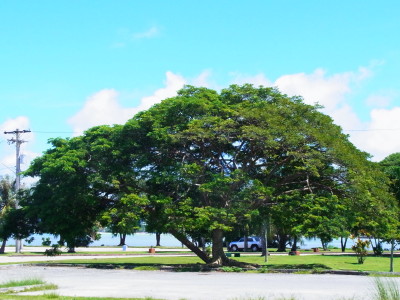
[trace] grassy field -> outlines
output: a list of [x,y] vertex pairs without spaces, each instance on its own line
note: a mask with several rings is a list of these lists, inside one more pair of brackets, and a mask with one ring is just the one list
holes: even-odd
[[[240,261],[265,265],[270,269],[314,269],[339,270],[371,271],[377,271],[384,272],[389,271],[389,265],[390,261],[389,257],[379,257],[371,256],[367,258],[364,264],[358,264],[356,256],[340,255],[322,255],[292,256],[286,255],[288,256],[268,256],[268,263],[264,263],[265,258],[253,256],[236,258]],[[400,258],[394,258],[394,270],[400,271]]]
[[[62,252],[62,255],[74,256],[89,255],[124,255],[143,254],[147,254],[150,252],[146,251],[128,251],[124,252],[120,251],[80,251],[74,253]],[[0,255],[9,256],[33,256],[31,255],[40,256],[44,256],[44,252],[25,252],[21,253],[10,253],[2,254]],[[169,251],[163,250],[165,251],[160,251],[155,253],[174,254],[190,254],[191,252],[187,250],[188,251]]]
[[114,264],[117,265],[128,264],[140,266],[161,265],[189,264],[203,263],[198,257],[192,256],[175,256],[171,257],[167,256],[144,256],[142,257],[129,257],[107,258],[83,259],[72,259],[74,258],[58,261],[53,261],[48,263],[52,263],[81,264],[97,264],[110,265]]
[[[269,256],[267,264],[264,262],[265,258],[258,256],[247,256],[243,255],[236,260],[243,262],[258,264],[265,267],[269,270],[278,269],[302,269],[341,270],[368,271],[376,271],[385,272],[389,271],[389,257],[377,257],[371,256],[367,258],[364,264],[358,264],[355,256],[339,255],[306,255],[302,256],[276,255]],[[158,266],[165,265],[185,265],[204,264],[199,258],[193,256],[189,257],[143,256],[145,257],[129,257],[109,258],[87,259],[68,259],[60,261],[48,262],[49,263],[84,264],[89,264],[93,266],[101,267],[106,265],[110,266],[130,268]],[[394,258],[394,270],[400,271],[400,258]]]
[[72,300],[105,300],[109,299],[118,300],[158,300],[150,297],[142,298],[118,298],[96,297],[77,297],[61,296],[54,292],[48,292],[44,294],[38,295],[18,295],[19,293],[32,292],[44,292],[50,290],[54,290],[56,291],[58,287],[56,285],[47,283],[40,279],[34,278],[15,281],[10,281],[4,282],[0,284],[0,299],[21,299],[28,300],[33,299],[37,300],[44,299]]
[[161,300],[163,299],[149,298],[120,298],[98,297],[92,297],[62,296],[58,295],[55,293],[50,293],[48,294],[33,296],[10,294],[0,294],[0,299],[8,300],[12,299],[31,300],[53,299],[56,300]]

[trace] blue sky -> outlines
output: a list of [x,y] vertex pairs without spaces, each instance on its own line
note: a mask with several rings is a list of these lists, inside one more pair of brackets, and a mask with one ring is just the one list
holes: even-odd
[[[131,1],[0,0],[0,130],[31,129],[32,133],[24,135],[23,152],[26,158],[23,170],[30,160],[47,149],[46,139],[59,136],[73,136],[94,125],[123,123],[135,113],[171,96],[185,84],[206,86],[218,90],[231,84],[248,82],[257,85],[277,86],[281,91],[290,95],[302,95],[307,103],[319,102],[325,106],[324,112],[332,116],[337,124],[341,125],[357,147],[372,154],[377,162],[393,152],[400,152],[400,75],[400,37],[399,1],[239,1]],[[15,167],[13,146],[7,144],[8,135],[0,134],[0,174],[8,173]]]

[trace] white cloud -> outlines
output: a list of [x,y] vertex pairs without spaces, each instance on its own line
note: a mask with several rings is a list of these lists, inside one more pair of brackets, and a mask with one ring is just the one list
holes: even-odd
[[328,76],[323,69],[318,69],[310,74],[301,73],[297,74],[286,75],[279,78],[274,82],[274,86],[277,86],[279,90],[291,96],[298,95],[303,97],[305,103],[312,104],[318,103],[323,106],[322,112],[331,116],[336,124],[340,125],[343,129],[363,128],[363,124],[351,106],[347,102],[347,97],[351,92],[351,86],[370,76],[370,72],[364,68],[360,68],[358,72],[347,72],[335,74]]
[[[0,128],[1,132],[8,131],[15,131],[16,129],[23,130],[29,130],[30,124],[29,120],[27,117],[23,116],[20,116],[14,119],[9,119],[4,122],[5,123],[0,124]],[[26,137],[27,139],[31,136],[31,134]]]
[[330,115],[333,119],[334,123],[339,125],[345,130],[357,128],[364,128],[365,124],[361,121],[359,117],[350,105],[346,104],[344,104],[332,110],[326,114]]
[[260,73],[254,76],[234,72],[229,75],[234,77],[233,82],[233,83],[241,85],[247,83],[253,84],[253,85],[257,87],[260,86],[271,86],[274,84],[262,73]]
[[388,107],[393,101],[395,98],[399,96],[399,93],[398,93],[394,91],[379,91],[381,92],[370,95],[366,100],[365,103],[369,106],[371,107],[384,108]]
[[256,86],[262,85],[265,86],[276,86],[282,92],[292,96],[302,96],[305,103],[312,104],[318,103],[324,106],[326,111],[336,110],[340,106],[345,104],[346,100],[345,96],[351,92],[351,85],[358,83],[372,75],[372,71],[368,68],[364,67],[360,67],[357,72],[347,72],[335,74],[328,76],[325,70],[320,68],[315,70],[312,74],[301,73],[284,75],[273,81],[269,80],[262,72],[254,76],[245,75],[238,73],[231,73],[234,77],[233,82],[239,84],[250,83]]
[[[282,91],[290,95],[299,95],[303,96],[306,103],[312,104],[318,102],[324,106],[323,112],[331,116],[337,124],[346,130],[352,130],[345,132],[350,134],[350,140],[360,149],[373,155],[373,160],[377,161],[381,160],[388,155],[395,152],[400,152],[400,140],[396,137],[400,131],[400,125],[397,125],[400,118],[400,107],[395,107],[392,109],[379,109],[390,104],[391,100],[395,97],[395,93],[389,93],[378,95],[371,95],[364,102],[373,107],[370,113],[370,120],[366,122],[362,122],[354,109],[348,102],[348,97],[352,92],[352,87],[358,84],[367,78],[372,76],[372,71],[368,68],[362,67],[356,72],[348,72],[327,76],[323,70],[319,69],[311,74],[298,74],[282,76],[275,81],[275,85]],[[366,131],[357,131],[353,129],[363,129]]]
[[[13,142],[8,143],[7,140],[17,137],[13,134],[4,134],[5,131],[12,132],[17,130],[29,130],[30,126],[30,122],[28,118],[24,116],[20,116],[14,119],[7,119],[4,123],[0,124],[0,130],[3,135],[1,139],[2,143],[1,146],[3,154],[0,163],[0,175],[5,175],[7,174],[13,177],[15,176],[16,156],[16,152],[15,143]],[[39,155],[29,150],[29,145],[34,141],[35,137],[34,133],[30,132],[31,133],[24,133],[20,134],[20,139],[26,142],[21,144],[20,151],[20,155],[24,157],[23,161],[21,163],[21,170],[25,170],[29,165],[33,158]],[[27,182],[24,178],[23,181]]]
[[135,109],[121,107],[117,99],[118,95],[117,91],[110,89],[104,89],[89,97],[80,111],[68,120],[68,123],[72,125],[74,133],[81,134],[87,129],[93,126],[107,124],[105,125],[121,124],[127,121],[134,113]]
[[[356,86],[369,77],[373,76],[372,68],[382,63],[372,62],[369,67],[360,67],[356,72],[347,72],[329,75],[322,69],[316,69],[312,74],[301,73],[284,75],[272,82],[263,74],[258,74],[254,76],[247,76],[239,74],[234,74],[235,78],[235,83],[251,83],[255,85],[276,86],[282,92],[292,96],[299,95],[303,97],[305,103],[312,104],[318,103],[324,106],[323,112],[331,116],[336,124],[340,125],[346,132],[350,134],[350,140],[360,149],[373,155],[373,160],[378,161],[390,154],[396,152],[400,152],[400,139],[396,137],[400,134],[400,126],[398,121],[400,120],[400,107],[395,107],[391,109],[382,109],[392,103],[397,96],[398,98],[398,93],[392,91],[371,95],[365,100],[366,104],[372,107],[370,114],[370,120],[366,122],[362,122],[354,109],[348,101],[353,91],[353,87]],[[364,131],[357,131],[353,129],[360,129]]]
[[234,82],[240,84],[247,83],[251,83],[256,86],[262,85],[265,86],[276,86],[282,92],[290,96],[302,96],[305,103],[312,104],[318,103],[324,106],[323,111],[335,119],[335,122],[345,128],[353,128],[361,124],[353,110],[346,102],[346,97],[351,91],[351,84],[359,82],[365,78],[371,76],[371,72],[366,68],[362,67],[356,72],[348,72],[336,74],[328,76],[326,72],[322,69],[316,69],[312,74],[301,73],[284,75],[276,79],[274,82],[270,80],[262,73],[254,76],[250,76],[235,74],[235,78]]
[[[15,138],[15,135],[11,133],[7,134],[3,133],[6,132],[13,132],[17,130],[17,129],[21,131],[24,130],[29,130],[30,128],[30,122],[28,118],[24,116],[20,116],[14,119],[9,119],[4,122],[5,123],[0,124],[0,131],[2,135],[1,141],[2,140],[4,144],[8,144],[5,142],[10,139]],[[20,136],[21,139],[26,142],[30,142],[34,141],[35,136],[34,133],[30,132],[31,133],[21,133]],[[22,143],[21,145],[21,149],[25,149],[26,144],[28,143]],[[10,148],[14,148],[11,145],[6,147],[6,149]],[[4,147],[6,146],[2,146],[5,151]]]
[[192,80],[191,80],[190,84],[191,84],[198,87],[208,87],[211,85],[216,85],[214,84],[210,84],[210,78],[212,74],[211,70],[205,70],[199,74],[197,77]]
[[0,176],[3,176],[7,174],[13,177],[15,176],[16,156],[15,158],[15,148],[13,148],[14,152],[14,153],[11,153],[11,149],[7,151],[7,155],[3,156],[0,162]]
[[400,140],[398,137],[400,134],[400,126],[399,122],[400,118],[400,106],[389,109],[373,109],[370,114],[372,120],[368,123],[366,131],[356,132],[353,134],[355,143],[362,145],[362,149],[374,155],[373,160],[375,161],[379,161],[391,154],[396,152],[400,152]]
[[166,75],[165,87],[161,88],[157,90],[150,96],[142,98],[139,105],[135,110],[138,112],[149,108],[153,105],[159,102],[164,99],[175,96],[178,90],[182,88],[188,82],[185,78],[181,76],[168,71]]
[[152,38],[158,35],[160,31],[158,27],[157,26],[153,26],[147,30],[143,32],[134,33],[132,36],[135,40],[136,39]]
[[153,26],[148,29],[142,32],[137,32],[133,33],[129,28],[119,28],[116,33],[116,41],[115,41],[111,44],[111,48],[123,48],[128,45],[128,44],[138,40],[154,38],[160,34],[160,28],[156,26]]
[[[350,140],[360,149],[370,153],[374,156],[374,160],[379,160],[394,152],[400,152],[400,146],[395,137],[398,132],[378,129],[393,129],[400,118],[400,107],[396,107],[390,110],[381,108],[388,103],[383,96],[372,95],[366,100],[372,107],[370,121],[363,123],[354,108],[348,101],[349,96],[353,93],[353,87],[372,75],[371,69],[362,67],[353,72],[347,72],[329,75],[322,69],[317,69],[310,74],[302,73],[285,75],[278,78],[274,81],[269,80],[263,73],[252,76],[233,73],[234,78],[233,82],[238,84],[251,83],[257,86],[275,86],[290,96],[301,95],[306,103],[313,104],[317,102],[324,106],[323,112],[331,116],[334,121],[350,134]],[[177,91],[187,84],[206,87],[210,86],[211,71],[206,70],[194,78],[188,79],[172,72],[166,72],[166,78],[164,86],[154,91],[152,95],[142,98],[137,106],[125,108],[118,103],[118,93],[114,90],[103,90],[89,97],[81,110],[68,121],[73,127],[75,132],[81,132],[95,125],[108,124],[122,124],[138,112],[147,109],[164,99],[175,96]],[[346,130],[365,129],[366,131],[359,132]],[[396,94],[382,94],[392,96],[391,100]]]
[[183,87],[188,82],[181,76],[170,72],[166,72],[165,86],[155,91],[152,95],[142,98],[138,106],[126,108],[119,104],[117,91],[110,89],[100,91],[89,97],[86,101],[82,109],[68,120],[68,123],[73,127],[73,131],[77,134],[81,134],[88,128],[99,125],[105,125],[122,124],[134,116],[137,112],[148,109],[148,108],[164,99],[175,96],[177,91]]
[[346,100],[344,96],[350,92],[350,85],[352,78],[357,77],[352,73],[347,73],[335,74],[331,76],[327,76],[325,71],[322,69],[317,69],[311,74],[302,73],[283,76],[277,79],[274,83],[281,91],[291,96],[296,95],[301,95],[304,99],[305,102],[311,104],[318,103],[324,106],[329,111],[336,109],[338,105],[342,104]]

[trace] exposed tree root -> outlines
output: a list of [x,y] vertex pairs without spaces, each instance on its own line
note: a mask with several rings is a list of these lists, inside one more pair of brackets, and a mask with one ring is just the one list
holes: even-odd
[[260,266],[261,265],[243,262],[238,261],[227,258],[224,259],[220,258],[219,259],[211,261],[211,262],[206,265],[208,265],[212,267],[229,266],[233,266],[242,268],[251,269],[259,268]]

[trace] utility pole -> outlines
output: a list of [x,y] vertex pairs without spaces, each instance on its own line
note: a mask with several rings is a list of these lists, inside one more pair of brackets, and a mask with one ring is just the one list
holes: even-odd
[[[18,194],[18,193],[20,189],[20,171],[21,173],[20,164],[21,160],[20,157],[20,147],[22,143],[27,142],[23,140],[21,140],[21,134],[32,132],[29,130],[21,130],[17,129],[13,131],[5,131],[4,134],[12,134],[16,136],[12,138],[7,141],[11,144],[15,144],[16,146],[16,181],[15,185],[16,195],[16,204],[17,208],[19,207]],[[20,253],[22,248],[22,243],[20,239],[16,239],[15,251],[16,253]]]

